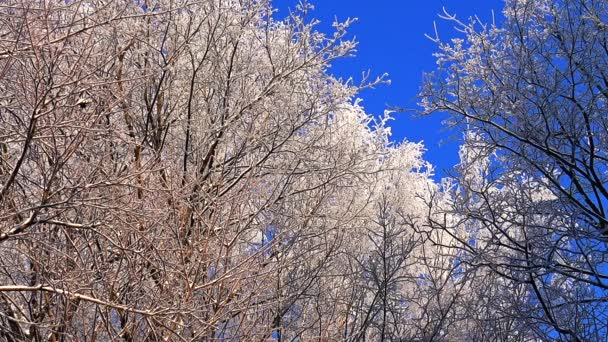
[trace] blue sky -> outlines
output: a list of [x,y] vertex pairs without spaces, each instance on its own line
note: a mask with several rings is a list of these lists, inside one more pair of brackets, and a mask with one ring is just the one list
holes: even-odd
[[[362,71],[371,70],[373,75],[380,75],[385,72],[389,74],[392,84],[363,92],[359,95],[367,112],[373,114],[382,114],[386,107],[417,108],[416,96],[420,86],[423,72],[434,70],[435,60],[432,54],[437,51],[436,44],[425,37],[425,33],[434,33],[433,22],[437,23],[440,36],[445,40],[458,34],[453,29],[453,25],[438,18],[444,6],[450,13],[455,13],[458,18],[464,19],[477,14],[483,21],[491,22],[493,9],[498,22],[504,4],[503,0],[378,0],[374,2],[367,0],[310,0],[315,7],[312,16],[322,21],[319,30],[330,32],[333,19],[359,18],[349,32],[358,39],[357,57],[336,62],[331,71],[334,75],[345,78],[353,76],[357,81]],[[391,123],[394,141],[406,140],[415,142],[424,141],[427,151],[424,158],[435,165],[437,178],[445,176],[444,170],[448,169],[458,162],[458,134],[445,130],[441,124],[444,117],[440,115],[422,118],[414,118],[411,113],[396,114],[396,120]],[[279,10],[277,18],[285,17],[288,8],[294,8],[299,0],[273,0],[274,7]]]

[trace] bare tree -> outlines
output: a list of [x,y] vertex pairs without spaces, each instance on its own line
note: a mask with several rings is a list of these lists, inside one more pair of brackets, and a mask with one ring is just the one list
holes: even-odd
[[[450,123],[467,131],[458,178],[458,186],[452,214],[460,219],[456,225],[467,235],[460,237],[460,248],[464,253],[468,271],[494,280],[501,307],[491,315],[500,314],[517,325],[521,335],[532,334],[539,338],[581,341],[605,339],[607,328],[606,322],[606,235],[608,192],[606,186],[608,180],[606,94],[606,18],[608,4],[603,1],[572,0],[554,1],[532,0],[506,1],[504,24],[485,25],[475,20],[463,22],[446,13],[445,19],[453,21],[465,37],[445,44],[436,38],[440,48],[438,55],[439,71],[429,75],[421,93],[425,113],[441,111],[450,112]],[[452,225],[434,221],[435,228],[446,230]],[[513,298],[510,306],[506,297]]]
[[404,314],[408,312],[407,306],[409,301],[404,290],[404,285],[412,281],[412,277],[407,271],[414,259],[410,255],[419,243],[416,239],[420,235],[408,234],[407,230],[412,228],[403,222],[399,222],[385,196],[377,205],[377,217],[373,222],[373,226],[367,229],[367,241],[371,246],[371,250],[367,253],[361,253],[352,257],[353,271],[359,278],[360,285],[353,287],[354,300],[351,302],[356,305],[349,309],[349,321],[345,328],[345,336],[351,336],[350,340],[396,340],[406,335],[402,330],[407,319]]

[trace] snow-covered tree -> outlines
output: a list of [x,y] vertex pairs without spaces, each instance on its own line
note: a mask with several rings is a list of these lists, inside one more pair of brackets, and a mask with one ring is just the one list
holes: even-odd
[[[442,111],[450,113],[450,123],[466,132],[465,146],[451,214],[460,219],[455,226],[434,222],[437,229],[455,229],[467,234],[459,240],[468,272],[476,277],[494,279],[490,288],[495,292],[489,300],[494,307],[487,318],[479,317],[479,322],[500,319],[519,330],[519,336],[535,336],[540,339],[603,340],[608,332],[606,321],[608,288],[606,268],[607,249],[608,159],[608,118],[606,110],[608,56],[606,52],[608,4],[604,1],[572,0],[507,0],[505,6],[503,23],[486,25],[475,19],[465,23],[446,13],[445,18],[454,23],[465,37],[442,43],[438,36],[438,72],[428,75],[421,93],[425,113]],[[496,327],[487,326],[490,337]]]
[[[365,80],[359,85],[336,79],[326,72],[331,61],[351,54],[356,43],[344,36],[351,21],[335,24],[335,33],[328,35],[315,31],[316,21],[307,19],[310,6],[304,3],[285,20],[274,20],[270,1],[178,0],[99,1],[95,0],[51,1],[8,0],[0,4],[0,282],[0,337],[9,340],[183,340],[344,339],[406,337],[417,321],[425,320],[434,327],[415,330],[441,332],[452,296],[437,293],[452,281],[448,274],[454,258],[429,242],[430,233],[423,223],[433,188],[420,144],[391,145],[385,119],[372,119],[354,98],[360,89],[378,84],[385,79]],[[383,275],[371,283],[369,276],[380,271],[372,265],[384,262],[397,277]],[[375,316],[362,325],[355,317],[366,309]],[[390,246],[390,253],[374,256],[379,246]],[[440,286],[426,286],[424,280],[442,279]],[[378,216],[378,202],[391,209]],[[382,303],[368,300],[378,293]],[[413,267],[418,261],[434,267]]]

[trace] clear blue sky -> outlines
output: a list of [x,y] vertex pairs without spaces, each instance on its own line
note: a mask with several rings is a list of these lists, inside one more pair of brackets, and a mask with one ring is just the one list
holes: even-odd
[[[477,14],[483,21],[491,22],[493,9],[496,20],[500,20],[502,9],[504,4],[503,0],[342,0],[310,0],[315,7],[312,16],[322,21],[319,30],[330,32],[333,19],[359,18],[349,32],[359,41],[357,57],[337,62],[330,71],[335,75],[346,78],[352,76],[359,80],[362,71],[371,70],[373,75],[380,75],[385,72],[389,73],[392,84],[363,92],[359,95],[367,112],[375,115],[382,114],[386,107],[417,108],[416,96],[420,86],[423,72],[434,70],[435,60],[432,54],[437,51],[435,44],[424,36],[434,32],[433,21],[437,23],[440,35],[444,40],[457,35],[452,25],[438,18],[437,14],[442,13],[443,6],[462,20]],[[445,176],[443,170],[448,169],[458,162],[458,142],[453,139],[460,135],[447,131],[440,125],[444,117],[436,116],[414,119],[412,114],[396,114],[396,120],[391,123],[394,141],[406,140],[415,142],[424,141],[427,151],[424,158],[435,165],[437,178]],[[274,7],[279,10],[276,17],[280,18],[286,16],[288,8],[294,8],[299,0],[273,0]]]

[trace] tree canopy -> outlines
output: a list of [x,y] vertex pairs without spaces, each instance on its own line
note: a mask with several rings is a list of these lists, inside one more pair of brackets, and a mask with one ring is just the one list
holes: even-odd
[[597,341],[608,337],[607,279],[608,119],[606,113],[608,45],[606,37],[607,2],[587,0],[507,0],[502,25],[460,21],[445,12],[444,19],[453,22],[463,37],[446,43],[436,38],[438,69],[426,76],[419,95],[424,114],[448,111],[454,132],[464,137],[460,152],[461,162],[450,179],[433,181],[433,167],[423,160],[423,144],[391,141],[390,111],[380,118],[367,114],[357,98],[359,91],[387,82],[386,76],[365,79],[359,84],[330,75],[330,62],[352,55],[357,43],[346,35],[353,21],[335,22],[333,34],[318,32],[311,5],[303,1],[286,19],[274,19],[271,0],[142,0],[132,1],[80,0],[50,1],[8,0],[0,3],[0,337],[7,341],[73,340],[80,341],[197,341],[201,340],[356,341]]

